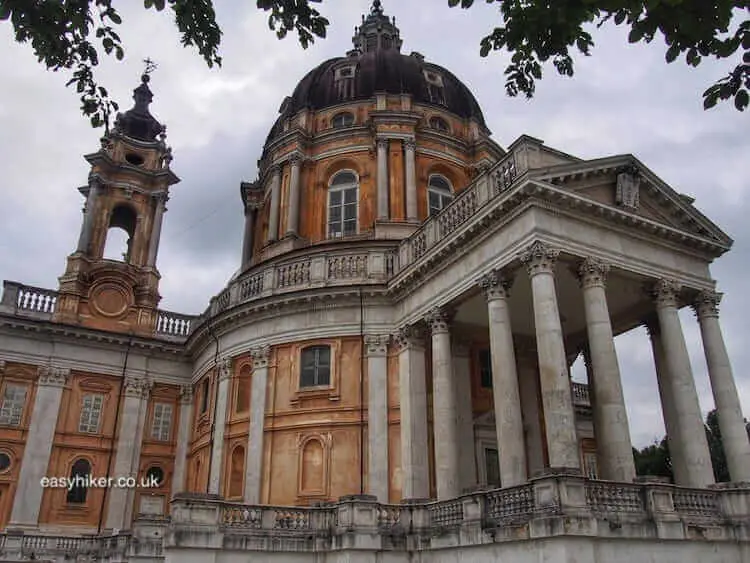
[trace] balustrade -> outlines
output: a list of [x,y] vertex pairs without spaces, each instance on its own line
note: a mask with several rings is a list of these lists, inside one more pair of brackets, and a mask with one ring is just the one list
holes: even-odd
[[685,517],[696,517],[699,519],[721,519],[721,506],[718,492],[707,490],[693,489],[675,488],[673,495],[673,501],[676,512]]
[[286,288],[306,284],[310,282],[310,260],[305,260],[282,265],[277,268],[277,288]]
[[368,266],[367,262],[368,258],[366,254],[360,254],[358,255],[349,255],[329,256],[327,259],[327,279],[332,280],[362,278],[366,278],[368,274]]
[[531,485],[523,485],[486,492],[485,501],[486,520],[497,525],[515,523],[529,520],[534,511],[534,499],[533,490]]
[[159,310],[157,314],[156,334],[161,335],[179,337],[188,337],[192,324],[195,317],[172,312]]
[[579,405],[586,406],[590,406],[590,402],[589,387],[587,384],[574,382],[572,384],[572,392],[573,400],[574,404]]
[[636,513],[640,514],[645,512],[644,500],[641,485],[591,481],[586,483],[586,497],[588,506],[595,512],[606,513]]
[[428,510],[430,517],[430,521],[433,526],[442,527],[451,527],[460,525],[463,520],[463,502],[458,498],[453,500],[436,502],[428,505]]

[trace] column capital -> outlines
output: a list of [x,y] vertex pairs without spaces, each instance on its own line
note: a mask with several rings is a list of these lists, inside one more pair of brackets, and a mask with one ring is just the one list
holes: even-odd
[[290,154],[288,158],[288,162],[289,162],[291,166],[300,166],[304,160],[304,156],[297,152],[293,152],[295,153]]
[[405,149],[413,151],[417,149],[416,148],[417,144],[415,139],[413,138],[408,138],[403,141]]
[[253,360],[253,369],[260,369],[267,368],[269,364],[270,354],[270,346],[265,345],[254,348],[251,352]]
[[228,357],[219,360],[218,369],[218,378],[219,382],[223,381],[232,377],[232,358]]
[[719,305],[724,294],[722,293],[711,290],[702,290],[696,297],[692,305],[694,311],[696,316],[699,320],[704,318],[715,317],[719,317]]
[[38,371],[38,384],[41,386],[60,387],[64,387],[70,375],[70,369],[50,366],[39,366]]
[[136,397],[142,399],[148,397],[151,386],[150,382],[143,378],[126,376],[123,383],[125,396]]
[[482,290],[488,302],[493,300],[502,299],[506,299],[509,297],[510,289],[513,283],[513,279],[507,279],[500,270],[494,270],[481,277],[478,283]]
[[424,332],[420,327],[413,325],[405,325],[401,327],[392,335],[392,339],[395,345],[401,350],[410,347],[424,348]]
[[678,303],[678,299],[681,289],[681,285],[676,280],[664,278],[657,281],[651,287],[651,294],[657,308],[670,307],[677,307]]
[[157,204],[166,204],[169,199],[169,194],[165,191],[151,192],[151,196]]
[[576,272],[579,284],[583,288],[598,286],[604,287],[606,284],[607,276],[610,269],[610,265],[599,259],[594,257],[587,257],[579,263]]
[[444,307],[435,307],[429,311],[425,317],[425,321],[433,334],[445,333],[449,331],[449,326],[454,315],[452,311]]
[[366,348],[366,353],[368,357],[379,357],[387,355],[387,349],[390,338],[389,335],[381,334],[371,334],[365,335],[364,339]]
[[385,138],[377,138],[376,141],[376,146],[378,150],[383,149],[387,149],[389,144],[389,139]]
[[272,177],[276,176],[280,176],[281,172],[281,165],[277,163],[270,165],[269,168],[269,175]]
[[192,403],[193,399],[193,388],[191,384],[180,385],[180,391],[179,400],[182,405],[188,405]]
[[520,260],[526,267],[530,276],[536,275],[540,273],[553,273],[557,259],[560,253],[560,249],[555,249],[540,241],[535,241],[519,256]]

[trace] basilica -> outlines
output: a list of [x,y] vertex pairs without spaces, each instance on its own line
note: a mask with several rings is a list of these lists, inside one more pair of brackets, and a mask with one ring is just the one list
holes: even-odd
[[[493,141],[475,97],[456,75],[417,52],[405,53],[396,23],[376,0],[355,30],[351,50],[312,69],[284,100],[259,156],[257,179],[239,182],[237,209],[246,221],[237,271],[198,317],[159,309],[159,241],[171,188],[179,182],[163,124],[150,112],[154,96],[148,73],[134,91],[134,102],[85,158],[90,163],[80,235],[54,290],[5,281],[0,306],[0,559],[222,563],[233,561],[326,562],[488,561],[738,563],[750,561],[750,445],[719,321],[720,298],[709,265],[732,247],[732,240],[697,209],[692,198],[671,188],[630,153],[585,161],[524,134],[505,148]],[[645,325],[648,331],[675,481],[636,475],[615,336]],[[716,484],[680,316],[683,306],[695,309],[732,483]],[[127,246],[115,261],[103,249],[115,232],[126,232]],[[569,368],[579,356],[585,360],[588,383],[573,383]]]

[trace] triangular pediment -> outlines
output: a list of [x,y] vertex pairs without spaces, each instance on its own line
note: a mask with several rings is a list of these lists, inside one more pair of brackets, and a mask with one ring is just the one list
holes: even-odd
[[606,158],[557,165],[531,171],[532,177],[536,180],[567,190],[579,196],[682,232],[706,239],[728,248],[732,243],[731,238],[699,211],[693,204],[694,198],[675,191],[632,155],[620,155]]

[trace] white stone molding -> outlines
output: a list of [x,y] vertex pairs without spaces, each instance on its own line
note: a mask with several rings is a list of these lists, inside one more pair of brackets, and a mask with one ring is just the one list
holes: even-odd
[[226,358],[219,360],[218,369],[218,378],[219,382],[221,382],[232,377],[232,358]]
[[271,350],[270,346],[260,346],[256,347],[251,350],[251,354],[253,359],[253,369],[260,369],[267,368],[269,364]]
[[386,356],[388,351],[388,346],[390,339],[389,335],[381,334],[367,334],[364,338],[366,349],[366,354],[368,357],[377,356]]
[[442,333],[446,333],[449,331],[449,327],[453,318],[453,311],[446,308],[438,307],[431,309],[425,317],[425,321],[433,335]]
[[682,287],[680,283],[673,279],[664,278],[659,280],[652,285],[651,292],[653,299],[657,309],[667,307],[677,307],[679,297]]
[[710,317],[719,318],[719,307],[724,293],[708,290],[702,290],[696,297],[692,305],[692,307],[698,320]]
[[407,348],[424,348],[425,344],[424,340],[425,336],[424,332],[421,327],[412,324],[401,327],[392,335],[392,339],[397,348],[400,350]]
[[0,360],[0,377],[2,377],[4,375],[6,367],[6,361],[1,359]]
[[63,387],[66,383],[70,375],[70,369],[46,365],[44,366],[39,366],[38,371],[38,385],[40,386]]
[[148,397],[152,385],[147,379],[142,378],[126,376],[123,384],[124,386],[124,395],[133,397],[144,398]]
[[507,299],[510,295],[510,289],[513,283],[513,281],[506,278],[500,270],[494,270],[481,277],[479,284],[487,301],[498,299]]
[[616,203],[621,206],[632,210],[637,210],[639,206],[640,176],[636,167],[632,165],[622,172],[617,175],[616,194]]
[[180,393],[179,398],[180,404],[185,405],[192,404],[194,396],[192,384],[185,384],[180,386]]
[[520,260],[522,264],[526,266],[530,277],[540,273],[553,273],[555,266],[560,253],[559,249],[553,248],[540,241],[535,241],[519,256]]
[[607,278],[610,268],[609,264],[597,258],[591,257],[587,257],[579,264],[576,272],[580,286],[584,289],[594,286],[598,286],[605,287]]

